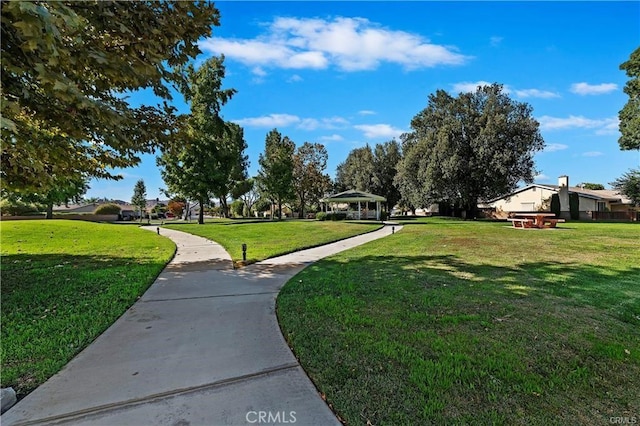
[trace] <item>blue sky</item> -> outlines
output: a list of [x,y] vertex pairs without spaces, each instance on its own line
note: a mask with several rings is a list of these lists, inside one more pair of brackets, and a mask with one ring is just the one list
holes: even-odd
[[[336,167],[352,149],[389,140],[410,129],[410,120],[426,106],[428,95],[441,88],[453,94],[474,89],[478,84],[501,82],[513,100],[530,103],[548,148],[535,156],[539,183],[556,183],[559,175],[568,174],[571,185],[586,182],[607,184],[640,163],[639,152],[618,150],[618,113],[628,98],[622,90],[628,77],[618,68],[640,44],[640,2],[218,2],[222,26],[214,28],[212,37],[200,42],[203,53],[196,61],[224,53],[227,72],[225,86],[239,91],[223,109],[224,119],[242,124],[247,142],[251,176],[257,174],[259,154],[263,151],[266,134],[274,127],[300,145],[306,141],[323,143],[329,152],[328,172],[333,178]],[[130,200],[136,180],[144,179],[149,199],[161,196],[158,189],[164,186],[153,155],[145,155],[139,167],[122,170],[123,181],[92,181],[87,197],[105,197]],[[156,103],[152,97],[144,92],[131,95],[132,103]],[[180,112],[188,112],[188,107],[178,94],[173,101]]]

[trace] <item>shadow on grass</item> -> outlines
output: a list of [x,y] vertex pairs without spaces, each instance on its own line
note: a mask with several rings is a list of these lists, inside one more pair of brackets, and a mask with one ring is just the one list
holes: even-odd
[[[448,287],[455,291],[482,293],[482,299],[490,299],[491,295],[498,297],[555,296],[563,299],[564,303],[574,305],[586,305],[601,309],[625,322],[640,325],[640,266],[634,266],[623,269],[607,269],[599,266],[552,261],[540,262],[519,262],[511,266],[501,266],[469,263],[454,255],[428,255],[407,257],[379,256],[368,256],[358,257],[357,262],[345,263],[325,259],[309,267],[309,271],[320,271],[330,277],[334,272],[341,277],[347,276],[355,280],[381,287],[392,283],[406,290],[417,291]],[[335,278],[336,290],[350,284]],[[364,285],[362,289],[365,293],[371,290]]]
[[12,386],[21,398],[54,374],[105,330],[136,301],[152,283],[165,266],[165,262],[154,259],[55,254],[45,255],[18,254],[3,256],[1,273],[2,287],[1,335],[2,347],[2,387]]
[[523,261],[504,266],[471,263],[456,255],[379,256],[366,254],[350,262],[331,257],[308,267],[287,283],[278,297],[278,316],[283,332],[308,374],[343,418],[350,423],[369,421],[374,424],[498,424],[557,424],[562,423],[601,424],[617,413],[636,413],[640,408],[640,389],[635,386],[640,377],[640,266],[607,269],[591,265],[551,261],[533,262]]

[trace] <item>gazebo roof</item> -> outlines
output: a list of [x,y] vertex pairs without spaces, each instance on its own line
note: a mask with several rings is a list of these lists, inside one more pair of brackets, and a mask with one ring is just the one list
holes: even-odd
[[386,198],[378,195],[372,194],[362,191],[353,190],[349,190],[336,194],[332,195],[321,200],[323,202],[343,202],[347,203],[354,202],[385,202]]

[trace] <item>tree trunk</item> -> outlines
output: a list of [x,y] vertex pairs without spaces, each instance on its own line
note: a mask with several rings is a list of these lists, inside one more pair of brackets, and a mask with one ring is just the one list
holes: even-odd
[[46,214],[45,219],[52,219],[53,217],[53,203],[49,202],[47,205]]
[[304,210],[305,200],[303,196],[301,196],[300,199],[300,210],[298,215],[299,219],[303,219],[304,217]]
[[282,201],[279,197],[278,202],[278,219],[281,220],[282,220]]
[[198,224],[204,224],[204,202],[201,198],[199,201],[200,210],[199,208]]

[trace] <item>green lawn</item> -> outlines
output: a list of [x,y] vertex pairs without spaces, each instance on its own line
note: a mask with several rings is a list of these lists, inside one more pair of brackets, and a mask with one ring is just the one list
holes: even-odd
[[296,251],[321,245],[375,230],[382,226],[379,222],[318,221],[300,220],[273,221],[248,221],[221,220],[213,222],[208,222],[203,225],[193,224],[177,224],[165,225],[166,228],[178,230],[201,236],[219,243],[229,253],[236,264],[240,264],[242,260],[242,244],[247,244],[247,264]]
[[610,417],[640,418],[640,224],[565,223],[558,230],[517,230],[504,223],[472,222],[430,219],[410,222],[398,233],[315,263],[290,280],[278,297],[277,310],[283,333],[310,377],[341,418],[352,424],[398,425],[403,424],[610,424]]
[[155,279],[175,251],[175,245],[169,240],[137,227],[61,220],[0,221],[2,263],[1,268],[1,294],[2,298],[0,359],[2,370],[1,387],[12,386],[21,398],[58,371],[80,351],[91,342],[131,306]]

